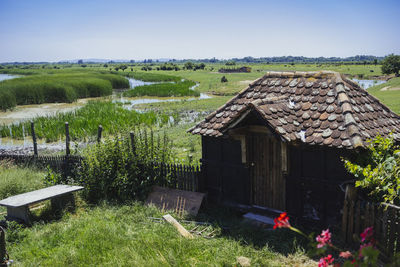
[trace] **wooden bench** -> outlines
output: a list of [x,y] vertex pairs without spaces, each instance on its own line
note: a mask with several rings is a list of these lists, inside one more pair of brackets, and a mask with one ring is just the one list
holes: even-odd
[[34,191],[21,194],[15,196],[9,197],[0,201],[0,206],[3,206],[7,207],[7,220],[14,220],[21,221],[26,223],[30,223],[29,216],[29,205],[30,205],[50,199],[52,207],[59,209],[61,209],[69,205],[75,205],[73,192],[78,191],[83,189],[84,187],[80,186],[60,185],[53,186]]

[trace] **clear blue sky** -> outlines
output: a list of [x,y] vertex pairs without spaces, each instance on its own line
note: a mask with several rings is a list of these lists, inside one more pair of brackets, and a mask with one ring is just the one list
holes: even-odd
[[0,62],[17,61],[57,61],[67,59],[86,59],[93,58],[116,59],[173,58],[225,58],[251,56],[255,57],[295,55],[312,57],[321,56],[335,56],[344,57],[359,54],[368,54],[383,56],[391,53],[400,54],[400,1],[396,0],[358,1],[290,0],[258,1],[251,0],[207,1],[144,0],[140,1],[116,0],[111,1],[101,0],[69,0],[65,1],[49,0],[0,0]]

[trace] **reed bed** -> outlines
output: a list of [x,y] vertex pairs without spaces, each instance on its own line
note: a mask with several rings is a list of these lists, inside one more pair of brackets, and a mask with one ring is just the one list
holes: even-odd
[[128,77],[131,77],[135,79],[147,82],[178,82],[182,80],[182,78],[177,76],[168,75],[155,73],[137,72],[133,72],[129,73],[124,73],[122,74]]
[[[65,122],[69,122],[70,135],[72,140],[77,140],[90,139],[96,136],[99,124],[103,126],[104,134],[114,135],[124,131],[131,130],[139,126],[161,126],[169,123],[170,115],[157,113],[152,111],[141,113],[131,110],[125,109],[121,103],[91,101],[83,107],[74,111],[65,113],[58,113],[52,116],[39,117],[34,119],[36,136],[40,139],[44,139],[48,142],[54,142],[59,140],[65,136]],[[24,136],[31,135],[30,122],[23,122],[18,124],[6,125],[0,126],[0,137],[10,137],[22,139]]]
[[0,82],[0,109],[5,110],[15,107],[17,105],[63,102],[72,102],[80,98],[105,96],[112,94],[112,89],[129,88],[129,84],[128,80],[118,75],[112,74],[107,74],[91,72],[85,72],[81,73],[65,73],[32,75],[13,79]]
[[190,89],[195,85],[195,82],[186,80],[174,83],[163,83],[146,85],[135,87],[134,89],[124,92],[123,95],[128,97],[147,96],[172,97],[173,96],[177,97],[184,96],[199,96],[200,94],[198,91]]

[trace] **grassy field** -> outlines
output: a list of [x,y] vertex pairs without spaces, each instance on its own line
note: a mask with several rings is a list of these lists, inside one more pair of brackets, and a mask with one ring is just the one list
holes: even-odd
[[114,72],[112,73],[117,73],[121,75],[123,75],[127,77],[133,77],[134,79],[143,81],[148,82],[178,82],[183,78],[172,75],[169,75],[157,73],[139,72],[122,72],[124,73],[118,72]]
[[[237,257],[244,256],[250,258],[253,266],[316,266],[315,262],[306,257],[301,247],[293,234],[288,231],[266,231],[244,223],[237,218],[220,209],[213,213],[219,213],[217,220],[208,214],[199,215],[214,223],[213,230],[222,232],[220,225],[229,227],[229,231],[221,234],[212,239],[198,237],[193,240],[183,238],[170,224],[153,222],[149,217],[161,217],[162,213],[155,209],[146,207],[138,203],[119,206],[102,205],[95,207],[80,207],[75,214],[66,214],[61,220],[48,223],[37,223],[31,228],[21,229],[13,243],[8,243],[8,253],[18,266],[105,266],[109,265],[118,266],[234,266],[237,262]],[[194,225],[184,224],[188,229]]]
[[400,114],[400,78],[394,78],[392,79],[391,79],[386,83],[372,87],[368,89],[368,92],[379,99],[382,103],[389,107],[390,109],[398,114]]
[[[141,65],[135,64],[130,72],[130,66],[124,71],[109,71],[110,64],[107,68],[99,65],[94,65],[84,68],[73,65],[67,66],[59,65],[60,69],[47,68],[43,69],[23,70],[19,69],[10,72],[19,74],[30,72],[36,75],[42,73],[52,74],[69,73],[85,73],[96,72],[105,74],[110,73],[131,77],[147,81],[181,81],[181,78],[199,83],[196,91],[215,95],[212,99],[189,101],[185,100],[172,102],[145,104],[135,106],[146,111],[150,110],[158,114],[165,114],[174,115],[174,120],[181,124],[165,127],[155,127],[155,131],[166,131],[168,135],[174,136],[175,152],[181,160],[188,161],[190,154],[196,162],[201,156],[200,137],[187,134],[186,130],[202,119],[209,113],[221,106],[233,96],[243,89],[247,87],[250,82],[262,76],[268,71],[308,71],[329,70],[338,71],[350,77],[356,77],[371,78],[382,75],[379,65],[347,65],[325,64],[238,64],[237,67],[244,65],[252,67],[252,73],[235,73],[227,74],[217,73],[218,69],[225,66],[221,64],[207,64],[205,70],[153,71],[141,71]],[[400,86],[399,78],[393,78],[388,83],[370,88],[369,92],[394,111],[400,114],[400,90],[393,90]],[[79,117],[77,127],[82,127],[78,136],[93,136],[100,121],[96,119],[91,130],[87,130],[87,121]],[[114,133],[122,128],[116,126],[111,130],[106,128],[107,123],[102,123],[105,130]],[[113,114],[119,113],[108,110],[112,114],[108,117],[104,113],[104,120],[116,120]],[[12,130],[22,137],[21,126]],[[3,128],[2,136],[7,136],[10,129]],[[60,123],[58,133],[64,132],[64,125]],[[221,76],[226,76],[228,83],[221,83]],[[64,120],[73,121],[74,117],[61,118],[60,122]],[[84,116],[97,117],[95,112]],[[46,128],[46,132],[52,133],[51,128]],[[388,86],[388,90],[381,91],[381,89]],[[156,85],[150,87],[156,88],[161,85]],[[59,138],[55,135],[51,140]],[[160,96],[160,91],[154,93]],[[180,114],[181,119],[175,114]],[[191,119],[187,120],[188,115]]]
[[17,194],[35,190],[44,187],[43,178],[45,173],[41,171],[29,168],[17,167],[10,162],[4,161],[0,161],[0,200]]
[[[185,218],[209,222],[211,226],[210,231],[215,231],[216,237],[212,239],[200,237],[190,240],[183,238],[170,224],[153,221],[150,217],[161,218],[164,213],[153,207],[147,207],[138,202],[114,205],[105,203],[90,207],[78,194],[77,199],[77,208],[75,212],[56,215],[49,205],[33,212],[32,227],[24,227],[17,224],[10,224],[6,234],[8,253],[16,266],[192,266],[232,266],[237,264],[237,257],[242,256],[250,258],[253,266],[316,266],[316,262],[305,256],[306,241],[292,232],[284,230],[268,231],[245,222],[238,213],[226,208],[210,206],[202,209],[196,218]],[[43,182],[44,172],[29,168],[17,167],[4,161],[0,166],[0,198],[38,189],[44,186]],[[190,223],[182,223],[187,229],[195,227]]]

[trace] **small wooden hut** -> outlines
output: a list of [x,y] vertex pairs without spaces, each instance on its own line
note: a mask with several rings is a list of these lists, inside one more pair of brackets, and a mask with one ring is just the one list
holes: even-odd
[[355,179],[345,171],[341,158],[365,147],[367,140],[379,134],[385,136],[392,132],[395,139],[400,141],[400,117],[391,111],[357,84],[336,72],[323,71],[319,72],[270,72],[255,81],[233,98],[188,131],[193,134],[200,134],[202,138],[202,167],[205,180],[205,189],[211,199],[239,205],[262,207],[278,210],[327,222],[327,218],[335,217],[342,206],[343,196],[339,185],[345,181]]

